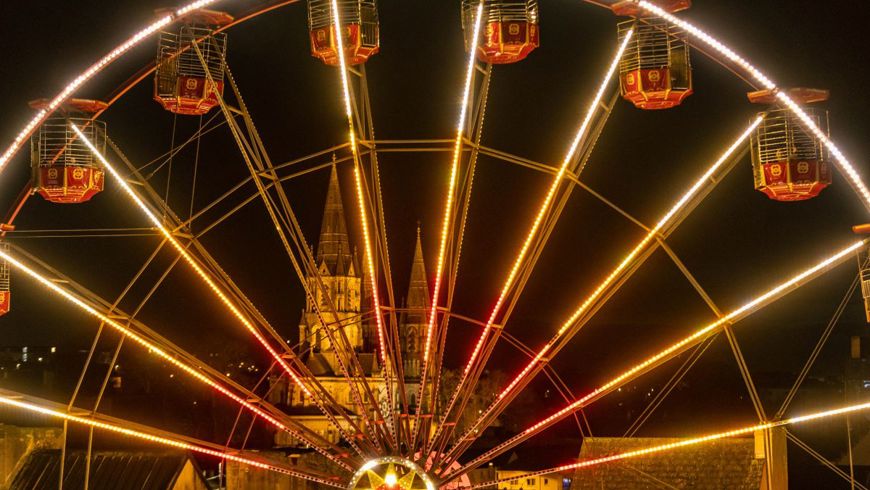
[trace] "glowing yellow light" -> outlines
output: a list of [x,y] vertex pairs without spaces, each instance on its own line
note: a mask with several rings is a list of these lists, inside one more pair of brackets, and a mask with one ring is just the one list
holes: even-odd
[[176,11],[176,16],[182,16],[195,10],[203,8],[211,4],[216,2],[218,0],[198,0]]
[[[464,384],[487,338],[506,299],[507,295],[515,280],[521,266],[551,204],[570,163],[577,151],[581,140],[586,134],[593,118],[598,109],[605,92],[634,33],[632,28],[627,33],[613,58],[603,79],[594,97],[589,105],[584,118],[568,150],[537,214],[507,277],[503,285],[495,305],[474,348],[461,377],[445,411],[444,417],[449,416],[460,390]],[[528,367],[520,375],[525,375],[532,367]],[[438,433],[443,429],[443,424],[438,427]]]
[[77,126],[71,121],[70,125],[77,135],[114,178],[128,196],[189,265],[193,268],[197,275],[219,299],[224,305],[242,324],[268,352],[271,356],[304,392],[308,396],[313,398],[311,392],[280,354],[270,344],[209,275],[190,254],[187,250],[172,234],[137,194],[118,171],[116,170]]
[[536,355],[532,360],[501,394],[500,398],[506,396],[516,385],[550,350],[561,337],[581,316],[607,289],[644,249],[653,242],[662,229],[669,225],[672,220],[698,192],[745,141],[761,122],[763,117],[757,117],[720,157],[682,196],[635,247],[580,305],[574,312],[569,319],[562,324],[555,337],[548,342]]
[[[373,490],[382,486],[393,487],[397,486],[405,490],[412,490],[415,477],[423,481],[426,490],[435,490],[436,486],[433,481],[418,464],[407,458],[392,456],[384,456],[367,461],[354,473],[347,488],[351,490],[360,489],[358,485],[364,476],[368,475],[368,482]],[[402,466],[408,471],[403,477],[399,478],[395,471],[395,466]],[[373,471],[377,466],[386,466],[386,472],[383,477],[379,476],[380,471]]]
[[[746,70],[755,80],[765,88],[771,90],[778,90],[777,85],[757,68],[723,44],[696,26],[673,15],[656,5],[646,0],[640,0],[636,3],[643,9],[672,23],[711,47],[732,62]],[[857,191],[865,206],[870,210],[870,192],[865,185],[859,173],[835,144],[806,113],[801,107],[797,104],[784,92],[777,92],[777,96],[804,124],[818,138],[823,142],[837,161],[852,185]]]
[[718,329],[729,323],[734,321],[746,313],[763,305],[770,300],[789,289],[799,285],[809,278],[832,265],[849,257],[866,244],[862,241],[858,241],[845,248],[769,290],[697,331],[629,369],[600,387],[588,395],[574,402],[558,412],[525,430],[525,434],[531,433],[569,413],[585,406],[588,401],[602,393],[610,390],[640,372],[686,347],[708,336]]
[[870,408],[870,403],[863,403],[792,418],[774,422],[770,422],[678,441],[597,458],[579,461],[574,463],[520,475],[515,475],[510,478],[487,482],[474,485],[473,489],[490,487],[512,479],[523,478],[552,473],[556,473],[599,465],[605,463],[654,454],[671,450],[705,443],[737,436],[746,435],[778,427],[797,424],[866,410]]
[[481,29],[484,1],[481,0],[478,5],[466,72],[465,82],[460,114],[454,146],[447,196],[444,208],[444,215],[440,237],[440,242],[436,268],[435,282],[433,288],[432,299],[426,335],[423,360],[423,376],[426,376],[427,366],[430,355],[433,334],[437,316],[438,301],[442,282],[447,240],[452,216],[452,211],[461,155],[462,140],[468,112],[475,61]]
[[[498,396],[496,401],[490,404],[481,417],[465,433],[473,435],[479,426],[496,407],[498,401],[504,399],[531,371],[550,351],[568,329],[606,290],[642,251],[648,245],[652,242],[662,229],[669,225],[674,216],[695,196],[702,187],[749,137],[762,120],[760,115],[746,129],[729,147],[720,157],[681,197],[635,247],[590,295],[583,302],[567,321],[563,323],[554,337],[538,351],[532,359]],[[573,409],[569,406],[523,432],[530,433]],[[595,394],[576,402],[583,403]]]
[[[770,300],[790,289],[798,286],[826,268],[844,260],[867,244],[869,240],[856,242],[769,290],[729,313],[627,370],[585,396],[576,400],[565,407],[525,429],[519,434],[505,441],[469,462],[465,467],[474,466],[489,458],[493,455],[517,444],[522,440],[558,421],[570,414],[591,405],[595,398],[615,388],[659,362],[679,353],[683,349],[701,340],[726,324],[736,321],[743,315],[750,311],[763,306]],[[465,434],[470,434],[477,428],[476,424]],[[494,405],[487,409],[488,414]]]
[[523,244],[503,285],[498,299],[495,305],[465,369],[465,376],[469,372],[506,298],[508,292],[531,245],[532,241],[552,203],[557,190],[574,156],[583,137],[586,133],[603,97],[605,91],[633,34],[633,28],[626,35],[611,63],[604,79],[600,85],[594,98],[589,106],[584,119],[549,189]]
[[194,452],[244,464],[257,468],[282,473],[332,486],[338,486],[334,482],[289,470],[229,453],[212,449],[166,437],[124,427],[109,423],[58,411],[20,400],[0,395],[0,404],[14,407],[36,413],[53,417],[103,430],[136,438],[150,442]]
[[[386,351],[385,329],[381,313],[379,293],[374,264],[373,248],[371,243],[368,219],[365,203],[357,141],[351,107],[350,86],[347,74],[347,68],[344,49],[340,16],[337,0],[331,0],[334,25],[334,31],[338,53],[344,103],[349,130],[349,141],[354,163],[354,179],[361,224],[363,231],[364,246],[365,252],[364,260],[371,282],[372,297],[377,327],[380,349],[381,362],[385,368],[389,370],[389,366]],[[390,383],[387,383],[387,389],[390,390]]]
[[390,472],[385,475],[385,481],[386,485],[390,487],[394,487],[396,485],[397,481],[397,476],[394,472]]

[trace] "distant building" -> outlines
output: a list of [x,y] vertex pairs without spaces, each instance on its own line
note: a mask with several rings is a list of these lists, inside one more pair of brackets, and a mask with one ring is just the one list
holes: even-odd
[[852,336],[850,344],[850,354],[845,367],[845,395],[847,403],[861,403],[870,398],[870,336],[865,335],[863,336]]
[[528,472],[522,470],[497,470],[497,476],[498,480],[514,478],[506,482],[499,483],[498,490],[562,490],[563,486],[563,479],[561,475],[555,473],[546,475],[529,477],[520,477]]
[[44,346],[5,346],[0,348],[0,386],[19,389],[26,387],[30,389],[40,389],[44,391],[50,391],[55,388],[56,378],[57,348]]
[[[323,490],[332,488],[282,473],[260,470],[239,462],[227,461],[226,466],[226,490],[312,490]],[[320,455],[309,451],[299,451],[289,455],[275,451],[268,451],[261,453],[271,460],[279,461],[283,460],[288,466],[303,466],[309,471],[313,470],[322,473],[329,474],[331,468]]]
[[576,444],[549,444],[516,448],[512,451],[498,458],[494,463],[495,474],[497,480],[507,480],[498,484],[498,490],[560,490],[567,489],[571,480],[558,473],[553,473],[536,476],[522,476],[532,472],[549,469],[564,462],[576,453]]

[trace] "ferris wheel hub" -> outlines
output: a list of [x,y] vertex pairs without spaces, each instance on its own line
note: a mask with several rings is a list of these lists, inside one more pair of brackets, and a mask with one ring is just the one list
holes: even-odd
[[374,458],[366,462],[355,472],[348,486],[348,490],[435,490],[436,486],[433,481],[420,466],[407,458],[390,456]]

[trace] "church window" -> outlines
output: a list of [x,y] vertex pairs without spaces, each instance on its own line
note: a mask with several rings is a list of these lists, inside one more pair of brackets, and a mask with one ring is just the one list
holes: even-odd
[[408,336],[407,339],[407,352],[412,353],[416,352],[416,335],[414,331],[411,331]]

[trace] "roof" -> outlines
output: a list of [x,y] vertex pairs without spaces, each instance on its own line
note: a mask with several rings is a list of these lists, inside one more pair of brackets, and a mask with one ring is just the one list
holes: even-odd
[[322,353],[311,353],[306,361],[306,366],[314,376],[323,376],[336,375],[330,363]]
[[[187,453],[174,451],[140,452],[112,451],[110,452],[93,452],[91,461],[89,486],[92,490],[109,489],[119,489],[160,490],[173,488],[179,475],[187,462],[194,462]],[[8,490],[54,490],[58,488],[60,450],[56,449],[34,450],[27,458],[12,480]],[[85,451],[73,451],[66,454],[64,466],[64,489],[77,490],[83,488],[85,465]],[[195,473],[200,478],[198,469]]]
[[[342,377],[344,376],[340,371],[334,357],[336,355],[334,351],[328,351],[326,352],[313,352],[309,354],[305,362],[307,367],[314,376],[337,377]],[[378,374],[380,369],[376,353],[370,352],[358,352],[356,355],[364,375],[368,377]]]
[[551,468],[571,461],[576,454],[577,443],[544,444],[520,446],[511,451],[500,456],[494,463],[499,471],[511,471],[532,472]]
[[[736,438],[711,442],[706,444],[682,448],[664,453],[634,458],[629,461],[609,463],[575,471],[571,490],[610,490],[659,488],[663,485],[654,480],[679,488],[712,489],[726,488],[733,490],[747,489],[758,490],[761,486],[764,459],[755,459],[754,442],[752,438]],[[664,444],[682,441],[678,438],[584,438],[579,459],[589,459]]]

